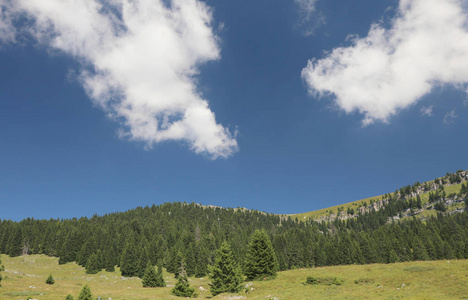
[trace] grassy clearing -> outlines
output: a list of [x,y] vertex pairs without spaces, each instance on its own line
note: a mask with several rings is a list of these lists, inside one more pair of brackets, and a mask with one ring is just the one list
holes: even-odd
[[[417,262],[386,264],[340,266],[309,269],[302,269],[280,272],[275,280],[249,283],[247,292],[229,295],[223,294],[211,299],[377,299],[468,299],[468,260],[455,260],[451,261]],[[71,294],[76,298],[83,286],[88,283],[94,296],[103,299],[181,299],[170,295],[170,291],[175,282],[172,275],[164,273],[168,288],[142,288],[141,280],[136,278],[122,278],[118,272],[110,273],[104,271],[94,275],[87,275],[83,268],[74,264],[58,265],[58,259],[39,255],[32,255],[23,257],[12,258],[1,256],[6,269],[0,290],[0,299],[26,299],[30,297],[37,299],[65,299],[66,295]],[[200,298],[210,298],[208,278],[198,279],[190,278],[190,284],[196,288]],[[318,278],[319,283],[315,285],[305,285],[307,275]],[[56,281],[55,285],[46,285],[45,280],[52,273]]]

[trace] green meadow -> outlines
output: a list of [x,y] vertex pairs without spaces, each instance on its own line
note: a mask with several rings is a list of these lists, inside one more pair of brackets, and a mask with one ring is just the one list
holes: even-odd
[[[441,261],[426,261],[389,264],[355,265],[325,267],[309,269],[301,269],[279,272],[275,280],[244,282],[249,287],[239,294],[222,294],[212,298],[209,289],[209,278],[190,278],[190,284],[195,287],[199,298],[226,299],[468,299],[468,260],[445,260]],[[103,271],[93,275],[85,274],[85,269],[73,263],[58,266],[58,258],[36,255],[11,258],[2,254],[2,261],[6,269],[2,274],[4,279],[0,288],[0,299],[64,299],[69,293],[76,299],[82,287],[88,283],[95,298],[108,299],[179,299],[169,293],[176,281],[172,274],[164,273],[168,288],[143,288],[140,278],[123,278],[118,269],[112,273]],[[51,273],[55,279],[55,285],[49,285],[44,282]],[[308,276],[315,277],[317,284],[310,285],[305,283]]]

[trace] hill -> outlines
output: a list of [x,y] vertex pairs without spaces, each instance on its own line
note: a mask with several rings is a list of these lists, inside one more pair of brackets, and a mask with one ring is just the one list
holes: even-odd
[[468,228],[467,171],[457,171],[430,182],[413,184],[400,188],[393,193],[351,203],[334,208],[309,214],[302,217],[278,215],[241,208],[225,208],[188,203],[166,203],[158,206],[140,207],[127,211],[86,218],[38,220],[30,218],[17,222],[6,220],[0,221],[0,252],[11,257],[38,255],[53,257],[58,270],[70,265],[76,266],[74,273],[84,269],[89,274],[101,274],[105,268],[115,278],[137,282],[141,278],[148,263],[163,265],[167,273],[176,274],[182,267],[194,283],[206,277],[215,260],[220,245],[226,241],[231,245],[233,259],[242,271],[246,271],[245,260],[251,235],[258,229],[265,231],[266,237],[270,239],[280,271],[335,266],[378,264],[419,261],[459,260],[468,258]]
[[[374,299],[378,298],[429,299],[462,299],[468,297],[468,260],[445,260],[426,262],[410,262],[390,264],[357,265],[325,267],[310,269],[300,269],[280,272],[275,280],[247,282],[243,284],[249,288],[237,294],[221,294],[211,299]],[[58,259],[40,255],[33,255],[12,258],[2,257],[6,268],[0,291],[0,298],[17,300],[29,297],[38,299],[63,300],[70,293],[76,298],[85,284],[89,285],[95,298],[99,296],[103,299],[178,299],[170,294],[170,290],[176,281],[170,273],[164,273],[168,286],[164,288],[143,289],[140,278],[124,278],[113,272],[102,271],[93,275],[86,274],[84,268],[72,263],[58,266]],[[211,297],[207,278],[189,278],[190,284],[196,288],[200,298]],[[308,276],[316,277],[321,283],[314,285],[304,285]],[[52,273],[56,281],[54,285],[46,285],[45,280]],[[339,285],[333,283],[335,278],[339,279]]]
[[[403,199],[417,201],[418,196],[421,200],[421,208],[408,214],[409,211],[405,211],[405,217],[416,215],[423,219],[436,214],[433,203],[443,198],[444,203],[447,207],[447,212],[462,211],[464,208],[464,198],[459,194],[464,184],[468,179],[468,171],[459,170],[455,173],[447,173],[446,175],[424,183],[417,182],[412,185],[406,186],[396,190],[393,195],[389,194],[371,197],[314,211],[304,213],[285,215],[300,220],[312,219],[318,222],[323,220],[328,221],[332,221],[337,218],[342,219],[346,219],[356,217],[358,212],[363,213],[367,213],[372,210],[378,210],[384,206],[394,196],[392,200],[405,198]],[[440,193],[436,200],[430,198],[431,194],[435,195],[438,190]]]

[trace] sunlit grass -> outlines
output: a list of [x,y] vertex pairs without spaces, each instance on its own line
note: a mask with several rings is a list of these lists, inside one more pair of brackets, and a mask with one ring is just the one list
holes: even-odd
[[[266,299],[347,299],[468,299],[468,260],[413,262],[390,264],[354,265],[292,270],[278,273],[277,279],[267,281],[253,281],[247,290],[238,294],[222,294],[212,299]],[[2,259],[6,269],[0,290],[0,299],[25,299],[29,297],[37,299],[65,299],[66,295],[71,294],[76,298],[85,283],[89,285],[95,297],[118,299],[179,299],[170,295],[171,285],[176,284],[172,274],[164,273],[168,288],[143,288],[139,278],[122,278],[118,272],[112,273],[103,271],[94,275],[87,275],[83,268],[73,263],[58,266],[58,259],[39,255],[35,255],[13,258],[3,255]],[[211,297],[207,278],[200,279],[190,278],[191,285],[195,287],[201,299]],[[325,279],[339,278],[341,285],[330,284],[331,280],[324,280],[325,283],[314,285],[304,285],[307,276]],[[46,285],[45,280],[52,273],[56,281],[55,285]]]

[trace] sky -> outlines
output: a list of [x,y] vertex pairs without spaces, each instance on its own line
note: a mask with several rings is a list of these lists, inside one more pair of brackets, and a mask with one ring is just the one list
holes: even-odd
[[123,211],[137,207],[176,201],[228,207],[244,207],[268,212],[289,214],[310,211],[387,193],[417,181],[427,181],[461,169],[468,170],[468,0],[402,0],[398,1],[300,0],[261,1],[195,0],[0,0],[0,219],[47,218],[69,218]]

